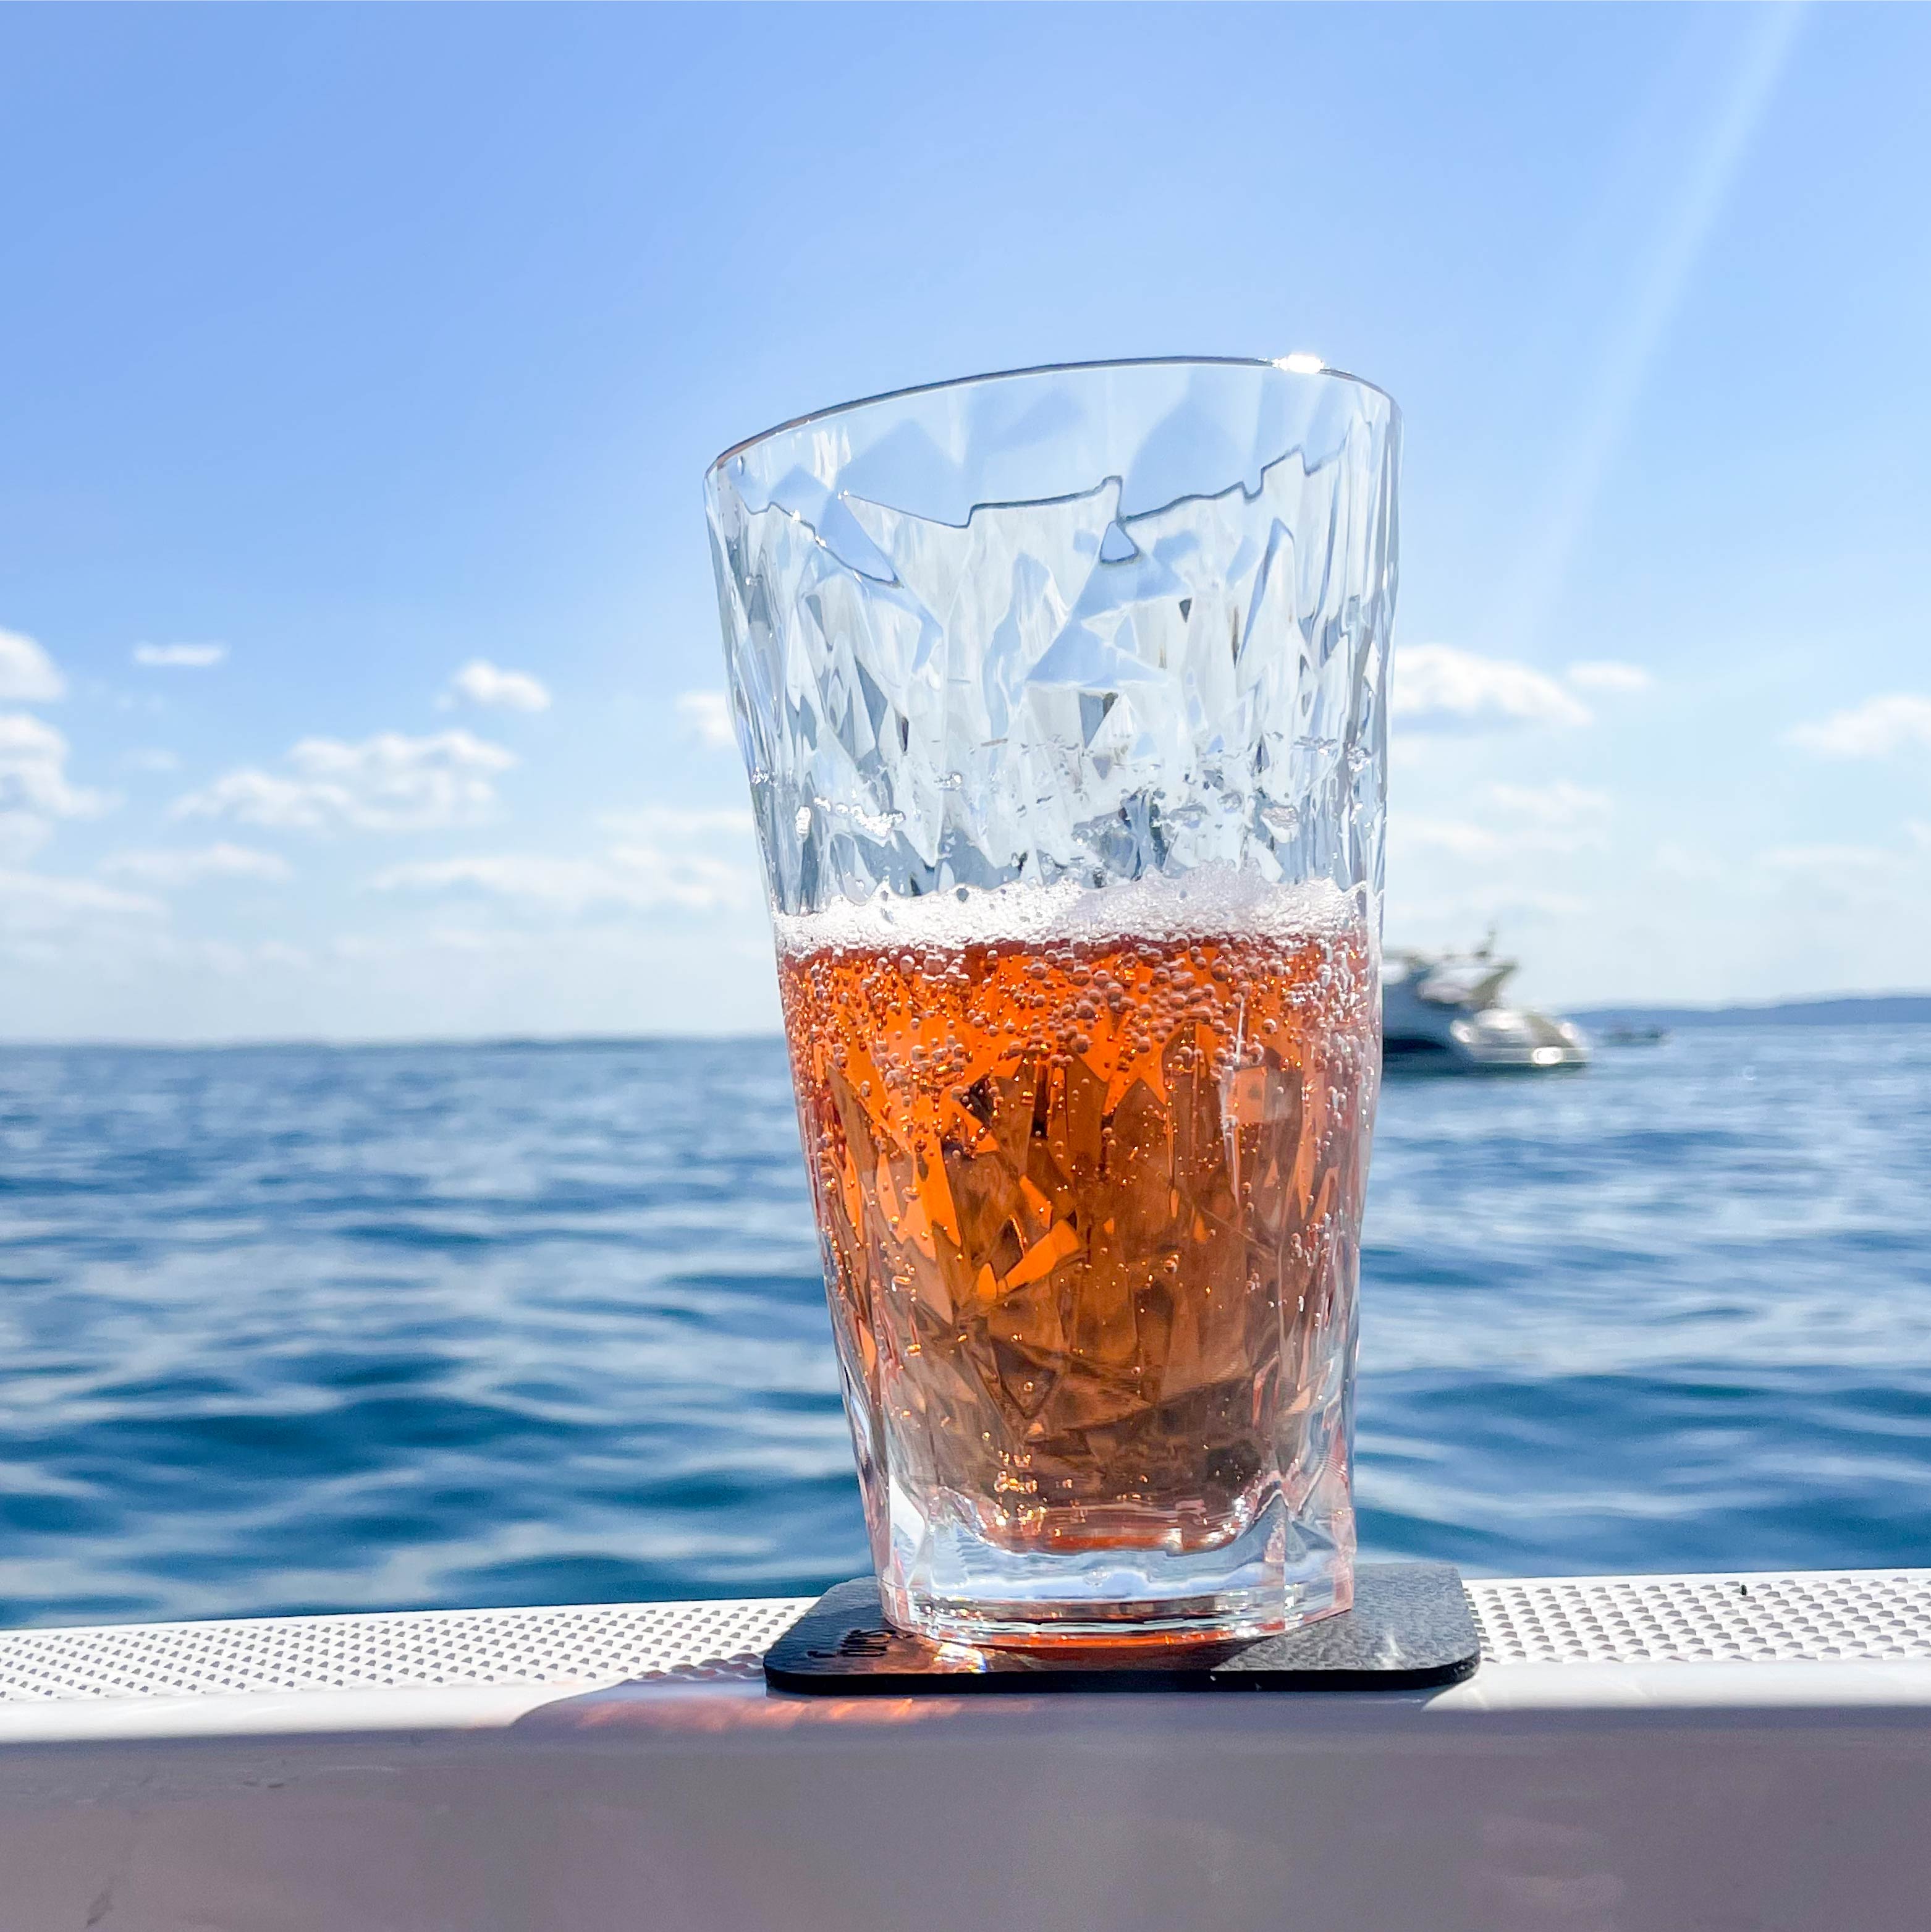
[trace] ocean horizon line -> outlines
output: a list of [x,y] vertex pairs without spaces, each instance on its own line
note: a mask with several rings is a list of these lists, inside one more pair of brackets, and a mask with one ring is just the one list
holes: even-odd
[[[781,1030],[771,1027],[715,1031],[605,1030],[457,1034],[272,1034],[194,1037],[111,1035],[0,1036],[0,1051],[26,1052],[86,1048],[160,1052],[324,1049],[346,1052],[427,1048],[544,1051],[585,1048],[782,1042]],[[1777,1000],[1672,1004],[1552,1004],[1552,1009],[1585,1024],[1931,1024],[1931,990],[1798,995]]]

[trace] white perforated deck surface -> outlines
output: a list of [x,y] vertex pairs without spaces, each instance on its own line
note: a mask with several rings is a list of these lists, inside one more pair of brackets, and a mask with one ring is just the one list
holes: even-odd
[[1705,1576],[1480,1582],[1468,1586],[1483,1631],[1484,1661],[1514,1663],[1931,1660],[1931,1570],[1720,1576]]
[[721,1680],[757,1676],[761,1651],[808,1606],[811,1599],[765,1599],[484,1611],[438,1612],[24,1630],[0,1634],[0,1702],[442,1686],[609,1684],[645,1676]]
[[[806,1606],[807,1599],[769,1599],[32,1630],[0,1634],[0,1702],[524,1684],[583,1686],[649,1677],[718,1682],[756,1678],[760,1652]],[[1931,1570],[1472,1582],[1468,1586],[1489,1664],[1931,1660]]]

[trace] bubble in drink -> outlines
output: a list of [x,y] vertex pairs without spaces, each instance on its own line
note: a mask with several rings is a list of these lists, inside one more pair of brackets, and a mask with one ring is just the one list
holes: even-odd
[[[889,1612],[907,1618],[892,1580],[908,1575],[940,1597],[949,1551],[989,1554],[1173,1557],[1258,1537],[1282,1571],[1330,1555],[1343,1607],[1354,1534],[1346,1468],[1358,1228],[1378,1066],[1378,1002],[1371,930],[1355,899],[1334,890],[1276,889],[1264,904],[1137,886],[1085,896],[1085,916],[1054,916],[1052,894],[1028,895],[1032,916],[1003,932],[992,905],[900,904],[892,926],[830,916],[783,921],[780,982],[871,1532]],[[1015,1622],[1051,1622],[1051,1610],[1033,1603]]]

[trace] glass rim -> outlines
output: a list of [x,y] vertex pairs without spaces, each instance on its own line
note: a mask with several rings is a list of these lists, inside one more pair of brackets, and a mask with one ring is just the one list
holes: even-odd
[[897,388],[806,412],[732,443],[713,459],[704,472],[707,481],[717,475],[730,460],[772,438],[882,403],[1030,376],[1147,368],[1207,368],[1270,369],[1291,376],[1332,378],[1382,398],[1397,426],[1401,422],[1401,406],[1387,390],[1363,377],[1322,362],[1309,351],[1273,358],[1231,356],[1183,355],[1152,356],[1055,362],[994,370]]

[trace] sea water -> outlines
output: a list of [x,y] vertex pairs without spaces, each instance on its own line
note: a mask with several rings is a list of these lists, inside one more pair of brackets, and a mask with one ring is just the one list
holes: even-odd
[[[160,1050],[13,1047],[0,1050],[0,1622],[71,1622],[332,1609],[808,1592],[868,1562],[783,1050],[777,1041]],[[1606,1048],[1582,1075],[1391,1082],[1383,1094],[1366,1225],[1357,1482],[1365,1554],[1444,1556],[1475,1574],[1903,1564],[1931,1562],[1931,1028],[1765,1027],[1684,1032],[1660,1048]]]

